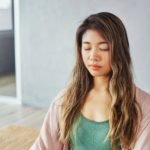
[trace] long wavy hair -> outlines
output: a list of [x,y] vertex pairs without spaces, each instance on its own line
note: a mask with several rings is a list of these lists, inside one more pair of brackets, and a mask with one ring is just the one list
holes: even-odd
[[82,43],[82,37],[85,32],[90,29],[93,29],[103,34],[106,40],[109,42],[110,48],[109,52],[111,65],[112,69],[112,73],[109,82],[109,92],[111,96],[112,100],[109,119],[109,131],[107,135],[110,138],[111,142],[112,149],[114,149],[116,140],[119,138],[123,144],[122,146],[127,149],[132,149],[136,140],[136,137],[139,130],[139,123],[142,113],[141,108],[136,99],[136,87],[133,80],[132,68],[132,64],[130,54],[129,44],[126,30],[124,25],[120,19],[112,13],[106,12],[100,12],[102,13],[93,14],[86,18],[78,28],[76,34],[76,60],[72,72],[70,80],[63,95],[63,99],[61,108],[60,119],[59,126],[60,124],[59,140],[65,143],[70,143],[70,136],[71,128],[75,119],[79,118],[79,113],[82,106],[84,105],[86,96],[91,89],[93,85],[93,78],[85,66],[82,57],[81,53]]

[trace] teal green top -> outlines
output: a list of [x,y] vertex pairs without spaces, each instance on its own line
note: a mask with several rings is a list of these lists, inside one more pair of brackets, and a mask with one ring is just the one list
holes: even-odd
[[[106,139],[106,141],[104,141],[105,138],[107,134],[109,127],[109,120],[98,122],[91,120],[86,118],[80,113],[78,125],[76,124],[78,123],[74,123],[71,132],[70,136],[70,140],[72,148],[72,150],[111,150],[111,147],[110,140]],[[119,141],[116,145],[116,150],[120,150]],[[75,132],[76,134],[76,142],[75,139]]]

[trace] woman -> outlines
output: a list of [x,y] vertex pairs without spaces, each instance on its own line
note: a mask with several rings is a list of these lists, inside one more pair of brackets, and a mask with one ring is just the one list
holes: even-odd
[[74,66],[70,82],[63,91],[58,94],[51,104],[48,112],[46,116],[40,133],[37,139],[31,148],[33,150],[91,150],[101,150],[122,149],[146,150],[150,149],[150,142],[148,142],[150,135],[150,108],[147,106],[150,105],[150,95],[135,86],[132,73],[132,65],[129,48],[129,44],[126,30],[121,20],[116,16],[107,12],[100,12],[102,13],[93,14],[86,18],[78,28],[76,34],[76,48],[77,52],[75,66]]

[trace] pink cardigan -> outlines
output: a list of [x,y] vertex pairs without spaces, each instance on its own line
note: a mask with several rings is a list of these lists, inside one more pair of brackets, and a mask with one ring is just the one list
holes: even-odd
[[[58,140],[58,131],[59,127],[58,120],[58,111],[61,106],[60,99],[62,92],[60,92],[53,100],[47,113],[42,126],[40,133],[35,142],[30,149],[31,150],[72,150],[71,145],[67,144],[66,145],[62,143]],[[141,127],[133,150],[150,150],[150,94],[149,94],[137,87],[136,90],[136,96],[137,100],[140,104],[142,108],[143,116],[142,122],[141,123]],[[122,150],[126,150],[123,147],[122,145]]]

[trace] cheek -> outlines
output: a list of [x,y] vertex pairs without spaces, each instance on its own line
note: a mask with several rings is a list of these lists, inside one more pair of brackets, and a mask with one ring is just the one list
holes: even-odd
[[112,70],[111,63],[110,62],[110,58],[108,61],[108,69],[111,70]]
[[87,61],[88,56],[87,55],[87,54],[83,52],[81,53],[83,61],[85,64]]
[[105,65],[109,68],[111,69],[111,64],[109,54],[107,54],[107,56],[106,54],[104,58],[105,62]]

